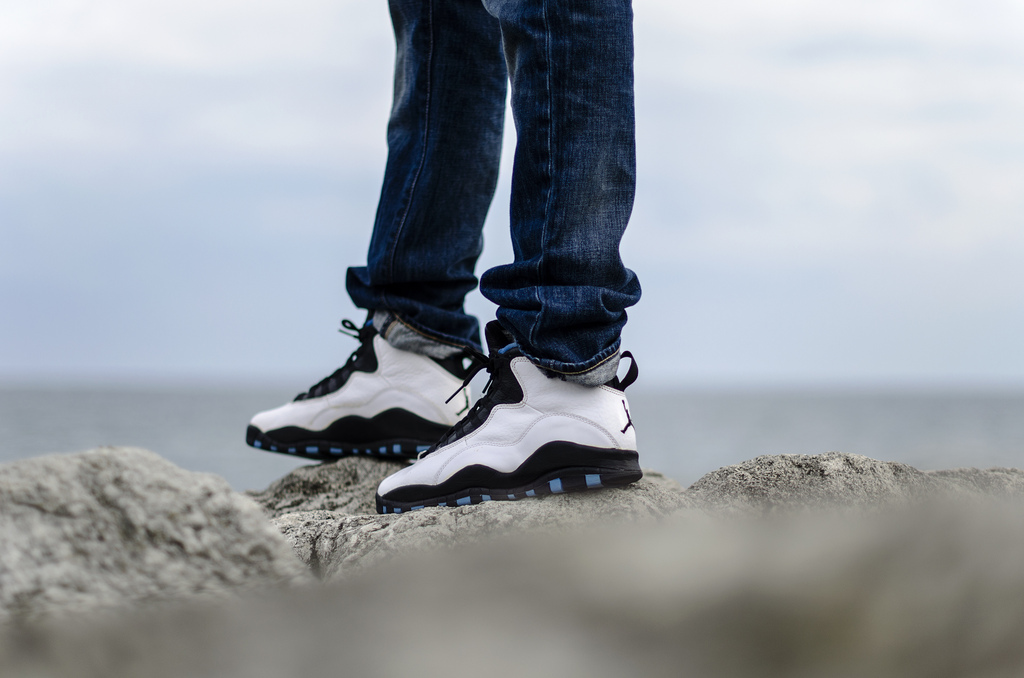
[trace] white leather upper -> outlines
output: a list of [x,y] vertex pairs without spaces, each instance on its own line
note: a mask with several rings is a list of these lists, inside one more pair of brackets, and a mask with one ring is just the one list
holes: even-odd
[[372,341],[378,364],[375,372],[354,371],[341,389],[323,396],[291,402],[277,408],[259,413],[250,421],[252,425],[265,432],[288,426],[296,426],[312,431],[324,430],[333,422],[345,416],[355,415],[369,418],[391,408],[402,408],[423,418],[450,427],[469,409],[469,386],[445,405],[445,401],[461,387],[462,381],[428,357],[392,347],[377,334]]
[[541,446],[551,441],[565,441],[594,447],[636,450],[635,429],[629,424],[628,404],[624,393],[607,386],[587,387],[547,377],[525,357],[516,357],[511,362],[511,368],[525,395],[520,403],[496,405],[485,422],[470,434],[418,460],[411,466],[400,470],[383,481],[377,491],[382,496],[399,486],[440,484],[462,469],[475,464],[482,464],[501,472],[513,472]]

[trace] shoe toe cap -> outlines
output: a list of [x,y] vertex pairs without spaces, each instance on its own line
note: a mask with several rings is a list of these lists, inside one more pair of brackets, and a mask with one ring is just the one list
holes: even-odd
[[387,477],[378,485],[377,494],[381,497],[386,497],[391,492],[408,484],[406,478],[415,465],[406,467]]
[[287,426],[302,425],[307,422],[300,422],[296,420],[297,413],[293,403],[288,403],[279,407],[257,413],[250,421],[250,425],[264,432],[270,431]]
[[430,456],[416,461],[411,465],[400,470],[384,479],[378,487],[377,494],[384,498],[390,493],[402,488],[417,485],[436,485],[436,472]]

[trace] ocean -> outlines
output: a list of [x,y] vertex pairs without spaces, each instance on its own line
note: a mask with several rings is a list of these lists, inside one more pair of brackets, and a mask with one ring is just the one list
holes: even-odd
[[[661,471],[686,486],[712,470],[764,454],[846,452],[906,463],[921,469],[961,467],[1024,467],[1024,391],[778,390],[698,389],[658,391],[631,389],[629,396],[643,467]],[[311,462],[251,449],[244,444],[245,426],[254,412],[281,404],[295,395],[295,389],[187,387],[141,389],[79,386],[68,388],[0,388],[0,463],[50,453],[74,452],[104,445],[138,446],[150,449],[185,469],[220,474],[236,489],[261,489],[290,470]]]

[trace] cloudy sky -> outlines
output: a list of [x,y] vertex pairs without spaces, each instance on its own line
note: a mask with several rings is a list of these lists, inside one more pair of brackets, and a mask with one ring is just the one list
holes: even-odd
[[[622,254],[644,283],[645,297],[632,313],[624,342],[638,356],[647,384],[1024,385],[1024,3],[994,0],[720,0],[714,3],[636,0],[639,186],[636,206]],[[309,384],[335,368],[354,346],[334,331],[340,317],[361,318],[343,293],[344,268],[363,261],[385,157],[384,126],[390,102],[393,41],[384,0],[4,0],[0,16],[0,380],[195,380]],[[486,231],[487,250],[480,269],[508,260],[508,161]],[[494,310],[476,294],[469,307],[485,317]]]

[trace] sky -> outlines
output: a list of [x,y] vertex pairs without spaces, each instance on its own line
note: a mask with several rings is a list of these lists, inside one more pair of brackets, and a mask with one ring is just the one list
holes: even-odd
[[[1024,3],[994,0],[722,0],[714,3],[635,1],[638,186],[635,209],[621,252],[645,288],[623,335],[647,386],[1024,386],[1024,18]],[[386,3],[361,0],[147,0],[6,0],[0,7],[0,382],[193,381],[310,385],[342,363],[355,344],[334,331],[342,317],[362,320],[343,290],[345,267],[363,264],[383,169],[394,50]],[[478,272],[511,259],[507,215],[514,130],[508,125],[499,190],[485,226],[486,250]],[[487,320],[495,309],[474,292],[467,307]]]

